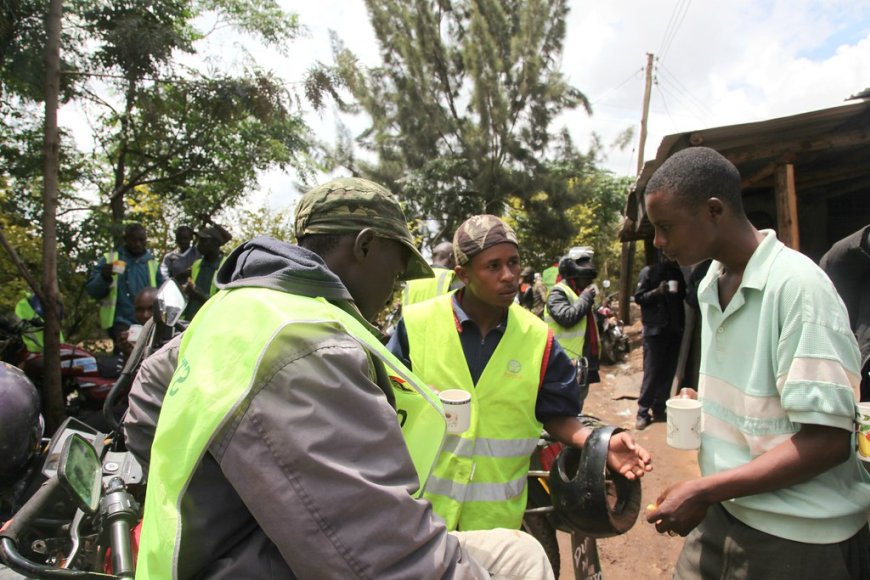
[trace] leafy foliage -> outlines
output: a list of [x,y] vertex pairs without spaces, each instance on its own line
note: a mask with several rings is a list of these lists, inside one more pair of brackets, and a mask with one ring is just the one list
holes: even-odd
[[[357,101],[347,112],[363,112],[371,118],[371,127],[356,139],[356,144],[376,154],[375,164],[358,159],[345,146],[334,152],[332,162],[383,183],[405,200],[410,214],[426,224],[427,242],[450,236],[461,221],[476,213],[503,214],[510,199],[515,198],[531,215],[544,217],[550,235],[569,239],[574,232],[558,210],[573,203],[566,188],[551,186],[559,179],[551,172],[560,152],[551,139],[551,124],[561,112],[579,107],[591,110],[585,95],[568,84],[559,70],[568,0],[459,0],[452,2],[424,0],[367,0],[366,4],[380,47],[383,64],[371,69],[361,68],[353,54],[334,38],[335,64],[340,76]],[[549,211],[534,198],[545,187],[556,210]],[[574,151],[573,163],[583,160]]]

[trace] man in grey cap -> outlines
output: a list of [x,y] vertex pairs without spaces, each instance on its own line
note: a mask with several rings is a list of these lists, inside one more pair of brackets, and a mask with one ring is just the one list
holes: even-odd
[[[451,529],[468,530],[520,527],[526,504],[526,482],[530,456],[537,443],[543,426],[558,441],[581,448],[592,431],[577,419],[580,410],[575,368],[544,322],[515,303],[519,283],[520,261],[517,236],[511,227],[494,215],[477,215],[466,220],[455,233],[453,242],[457,275],[465,285],[461,290],[407,307],[388,348],[428,384],[438,389],[461,389],[471,393],[471,425],[465,433],[449,435],[425,494]],[[642,476],[650,467],[650,455],[623,431],[611,437],[608,458],[609,467],[631,479]]]
[[196,248],[200,257],[193,261],[190,268],[190,274],[183,288],[189,299],[184,315],[185,320],[191,320],[207,300],[217,292],[216,273],[227,257],[221,248],[232,239],[232,235],[224,228],[216,225],[202,227],[196,234],[197,241]]
[[[242,244],[231,253],[217,274],[221,290],[203,306],[185,334],[145,361],[131,393],[130,414],[125,422],[128,442],[139,456],[151,437],[149,483],[136,577],[281,578],[553,578],[542,549],[530,536],[514,532],[451,534],[420,495],[446,430],[444,416],[433,392],[384,349],[377,330],[369,324],[383,307],[398,281],[432,275],[431,269],[415,249],[401,209],[385,188],[366,180],[342,178],[313,189],[305,195],[296,209],[297,246],[263,236]],[[159,410],[156,434],[149,434],[146,418]],[[154,395],[168,381],[161,409]],[[169,382],[166,369],[177,369]]]

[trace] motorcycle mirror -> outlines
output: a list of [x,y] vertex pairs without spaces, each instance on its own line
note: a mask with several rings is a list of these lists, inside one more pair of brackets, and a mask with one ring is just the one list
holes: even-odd
[[606,279],[602,281],[602,284],[605,289],[609,289],[611,284],[609,279]]
[[187,301],[183,292],[176,282],[172,278],[163,284],[158,291],[156,299],[156,312],[160,321],[167,326],[174,326],[180,318],[186,306]]
[[102,487],[102,467],[96,451],[90,443],[78,434],[74,434],[67,438],[62,451],[58,471],[58,478],[62,487],[67,490],[76,501],[79,508],[88,513],[94,513],[99,506]]

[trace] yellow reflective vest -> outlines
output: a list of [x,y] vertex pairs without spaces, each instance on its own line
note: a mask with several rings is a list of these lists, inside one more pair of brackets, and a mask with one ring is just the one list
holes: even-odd
[[549,329],[540,319],[516,304],[509,307],[505,333],[475,386],[472,381],[455,324],[452,302],[454,293],[408,307],[403,314],[413,372],[438,390],[459,388],[472,394],[470,429],[461,435],[448,434],[437,464],[427,486],[425,496],[451,529],[467,530],[520,527],[526,503],[529,461],[543,428],[535,416],[535,408],[549,336]]
[[[101,328],[108,329],[113,326],[117,302],[118,290],[118,281],[119,275],[113,274],[109,292],[106,296],[99,301],[99,309]],[[157,260],[148,260],[149,283],[152,287],[156,287],[156,277],[159,267]],[[105,263],[111,264],[118,259],[118,252],[112,251],[104,254]]]
[[[421,493],[438,454],[446,428],[442,406],[436,395],[385,348],[365,326],[351,315],[323,299],[308,298],[266,288],[238,288],[219,292],[205,304],[184,335],[179,351],[178,367],[169,385],[161,410],[153,444],[136,578],[151,579],[176,578],[177,548],[182,526],[181,498],[215,433],[219,431],[256,382],[262,361],[273,360],[270,350],[300,334],[321,331],[329,334],[340,328],[356,340],[370,356],[383,362],[392,383],[398,417],[408,449],[418,475]],[[215,352],[210,336],[221,336],[237,345],[238,351],[228,358]]]
[[[210,283],[209,292],[209,296],[213,296],[217,293],[218,289],[216,282],[216,276],[218,271],[225,261],[228,256],[223,255],[217,267],[214,272]],[[201,269],[203,257],[194,261],[191,267],[191,279],[196,283]]]
[[455,275],[454,270],[438,267],[432,267],[435,276],[431,278],[424,278],[407,281],[403,290],[402,303],[403,307],[421,302],[441,295],[450,291]]
[[[544,321],[552,331],[555,338],[566,352],[572,360],[582,357],[585,344],[585,338],[588,320],[588,316],[583,316],[579,322],[573,326],[567,328],[562,326],[553,319],[547,308],[545,308],[544,317]],[[572,304],[580,298],[565,282],[560,282],[553,287],[562,289]]]

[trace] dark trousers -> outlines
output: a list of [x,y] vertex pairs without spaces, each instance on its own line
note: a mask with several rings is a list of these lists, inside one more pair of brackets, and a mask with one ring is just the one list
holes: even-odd
[[638,401],[638,417],[648,417],[651,410],[655,417],[659,418],[665,415],[666,401],[669,397],[671,386],[675,373],[678,360],[681,338],[679,334],[668,333],[655,335],[643,336],[643,376],[640,394]]
[[788,540],[751,528],[735,518],[719,504],[709,507],[706,517],[699,526],[688,535],[676,566],[674,578],[678,580],[865,580],[870,576],[870,532],[866,525],[853,537],[835,544],[810,544]]

